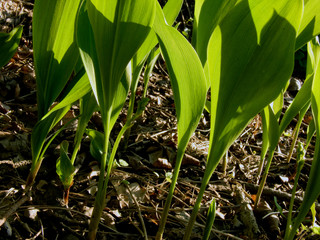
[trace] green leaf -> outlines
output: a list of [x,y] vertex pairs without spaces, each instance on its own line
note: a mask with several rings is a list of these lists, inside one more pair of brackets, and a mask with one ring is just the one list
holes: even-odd
[[[103,154],[104,148],[104,134],[98,131],[92,129],[88,129],[87,128],[86,133],[90,138],[91,142],[90,143],[90,153],[96,160],[100,162]],[[111,151],[111,148],[110,146],[108,153],[112,152]],[[107,155],[109,156],[110,154]],[[107,158],[109,159],[109,157]]]
[[200,207],[202,196],[211,177],[220,160],[230,146],[240,134],[253,117],[259,113],[262,109],[275,100],[285,86],[293,70],[296,33],[299,27],[303,6],[302,0],[244,0],[238,2],[225,16],[214,30],[208,44],[207,55],[208,61],[209,77],[211,84],[211,121],[210,144],[207,164],[199,194],[185,234],[184,239],[190,238],[192,227]]
[[216,211],[216,203],[215,199],[213,199],[208,210],[206,224],[204,231],[203,240],[208,240],[210,236],[211,230],[215,219]]
[[312,75],[307,79],[306,79],[303,85],[290,105],[286,111],[281,121],[280,126],[280,133],[283,133],[284,131],[293,119],[303,108],[308,107],[310,106],[311,100],[311,91],[313,75]]
[[276,115],[275,114],[270,104],[268,106],[264,108],[264,116],[266,117],[266,121],[268,125],[268,129],[267,133],[268,133],[269,144],[269,148],[271,149],[275,149],[278,144],[278,142],[280,138],[279,126]]
[[207,89],[205,75],[200,60],[195,51],[187,40],[174,28],[166,24],[163,13],[159,4],[157,4],[157,12],[156,19],[154,23],[154,30],[157,35],[163,57],[164,57],[169,74],[174,96],[175,107],[177,116],[178,142],[178,147],[175,168],[171,185],[164,209],[157,235],[157,239],[160,235],[162,236],[164,229],[168,212],[177,180],[182,159],[188,142],[190,138],[197,126],[203,110],[205,102]]
[[208,59],[212,92],[211,113],[211,135],[207,171],[213,172],[219,161],[225,152],[251,119],[263,108],[276,98],[285,86],[293,70],[295,37],[300,22],[298,16],[302,14],[302,2],[298,0],[292,1],[268,1],[241,1],[230,11],[215,30],[211,38],[208,49]]
[[80,115],[78,123],[77,129],[74,140],[74,149],[71,160],[71,162],[73,165],[77,155],[77,153],[80,148],[83,135],[85,133],[87,125],[93,114],[93,112],[98,111],[98,106],[95,98],[92,91],[91,91],[83,97],[79,102],[80,108]]
[[39,118],[43,117],[47,112],[52,103],[54,102],[68,81],[76,63],[79,55],[74,39],[74,23],[80,0],[69,1],[65,0],[53,0],[49,1],[43,0],[37,0],[34,5],[33,20],[33,36],[34,58],[35,71],[37,78],[38,110]]
[[[79,13],[77,39],[83,61],[88,74],[93,91],[100,106],[104,125],[109,121],[113,106],[114,99],[116,98],[121,78],[129,62],[141,45],[149,32],[154,18],[154,2],[145,0],[131,1],[105,1],[89,0],[84,2]],[[113,126],[108,126],[109,130]]]
[[317,51],[316,49],[313,49],[313,46],[309,41],[308,46],[308,52],[307,67],[306,80],[305,80],[303,85],[285,113],[281,121],[280,128],[280,133],[283,133],[284,131],[292,120],[297,114],[299,114],[299,118],[302,118],[304,114],[310,106],[311,104],[311,90],[314,76],[314,72],[316,61]]
[[12,58],[16,51],[19,45],[23,29],[23,27],[22,26],[14,28],[10,33],[0,33],[0,53],[1,51],[0,60],[0,68],[10,61],[11,57]]
[[201,61],[203,66],[205,66],[207,59],[207,48],[209,40],[214,30],[220,22],[226,15],[234,6],[238,0],[233,0],[229,1],[221,0],[212,1],[210,0],[200,1],[196,0],[196,12],[200,11],[195,17],[195,22],[193,26],[193,32],[192,41],[195,48]]
[[69,158],[68,153],[68,149],[69,145],[68,141],[65,140],[61,143],[60,148],[60,156],[57,161],[56,164],[56,171],[64,187],[64,189],[69,189],[70,187],[73,183],[73,177],[75,173],[75,169]]
[[284,90],[282,90],[276,99],[271,103],[272,109],[277,120],[278,121],[279,121],[282,111],[283,106]]
[[37,123],[33,129],[31,136],[31,143],[32,157],[33,161],[31,171],[37,166],[41,164],[42,159],[39,158],[42,152],[43,147],[47,136],[50,131],[63,117],[69,110],[71,105],[67,105],[67,106],[51,113]]
[[313,135],[314,135],[316,130],[315,127],[314,119],[312,117],[312,120],[311,120],[307,129],[307,135],[306,148],[308,147],[312,139]]
[[157,12],[157,17],[154,25],[154,29],[157,35],[160,45],[162,54],[166,62],[172,85],[174,96],[175,105],[177,113],[178,127],[178,144],[183,150],[197,126],[204,107],[206,96],[206,89],[205,78],[201,63],[195,51],[186,39],[174,28],[166,24],[160,7],[158,5]]
[[72,103],[73,103],[90,91],[90,86],[87,75],[80,71],[72,81],[72,85],[71,83],[66,90],[67,94],[60,103],[59,103],[44,116],[42,118],[36,125],[33,129],[31,137],[32,160],[33,162],[31,170],[32,172],[36,170],[40,166],[42,159],[39,159],[47,136],[52,129],[63,117],[69,110]]
[[314,37],[320,34],[320,5],[318,0],[304,0],[304,8],[303,15],[301,23],[299,30],[295,49],[297,50],[304,46],[307,42],[311,41]]
[[262,162],[269,148],[270,149],[274,149],[277,145],[280,137],[279,126],[276,115],[275,114],[270,104],[264,108],[264,109],[261,113],[263,125],[263,142],[261,152],[261,160]]

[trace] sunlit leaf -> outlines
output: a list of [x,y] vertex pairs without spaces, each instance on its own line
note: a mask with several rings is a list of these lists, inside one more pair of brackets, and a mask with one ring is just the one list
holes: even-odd
[[157,15],[154,24],[154,31],[156,32],[158,40],[160,44],[161,52],[166,62],[166,65],[168,70],[173,91],[177,117],[178,141],[178,146],[175,170],[173,176],[172,181],[162,217],[159,229],[157,236],[162,236],[167,216],[181,164],[182,158],[188,142],[190,138],[197,126],[204,107],[206,96],[207,87],[203,69],[200,60],[195,51],[187,40],[174,28],[166,24],[160,5],[157,5]]
[[[300,22],[298,16],[302,14],[302,3],[298,0],[293,1],[242,1],[233,8],[215,30],[209,44],[208,55],[212,93],[210,149],[207,171],[212,171],[216,166],[226,150],[253,117],[264,107],[276,98],[284,87],[293,70],[295,37]],[[280,25],[283,30],[279,31]],[[262,18],[260,12],[264,13]]]
[[38,109],[39,118],[43,117],[47,112],[49,108],[59,95],[69,79],[79,56],[77,48],[74,39],[74,23],[80,0],[69,1],[65,0],[52,0],[48,1],[44,0],[37,0],[35,2],[33,14],[33,37],[34,59],[35,71],[37,79]]
[[239,135],[252,118],[277,97],[285,86],[293,70],[295,46],[295,40],[299,28],[303,5],[302,0],[263,0],[259,1],[249,0],[247,1],[239,1],[227,14],[214,30],[209,42],[207,52],[209,73],[211,85],[211,121],[210,144],[207,164],[199,195],[192,213],[186,234],[185,239],[190,237],[192,226],[201,203],[202,196],[213,172],[226,151]]
[[302,47],[316,36],[320,34],[320,5],[318,0],[304,0],[304,8],[303,15],[297,38],[296,45],[296,50],[300,49]]

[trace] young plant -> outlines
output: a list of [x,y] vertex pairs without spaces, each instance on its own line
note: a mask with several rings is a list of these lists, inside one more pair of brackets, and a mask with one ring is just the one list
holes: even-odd
[[104,131],[104,148],[101,163],[100,174],[97,193],[92,217],[90,223],[88,237],[90,239],[95,239],[96,234],[101,214],[105,204],[107,186],[113,163],[110,161],[107,165],[107,154],[108,150],[110,133],[121,109],[126,97],[128,87],[131,83],[121,81],[125,71],[130,61],[146,38],[151,29],[155,13],[155,1],[139,0],[133,1],[129,0],[125,1],[108,0],[106,1],[88,0],[82,2],[78,14],[76,25],[77,42],[80,50],[80,54],[87,72],[92,89],[100,109]]
[[41,0],[37,0],[34,5],[33,20],[33,35],[34,63],[37,80],[38,115],[39,121],[37,125],[34,129],[31,137],[32,159],[32,166],[26,183],[27,189],[30,188],[40,167],[44,152],[42,152],[45,140],[48,133],[54,126],[65,114],[68,110],[69,106],[60,109],[50,116],[45,116],[48,112],[52,104],[57,98],[67,83],[73,71],[79,55],[77,47],[74,40],[74,23],[78,7],[80,0],[71,1],[61,0],[55,0],[49,1]]

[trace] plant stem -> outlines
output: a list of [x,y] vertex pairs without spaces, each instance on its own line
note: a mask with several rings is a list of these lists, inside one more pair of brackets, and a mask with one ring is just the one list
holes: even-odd
[[169,208],[170,210],[171,203],[174,193],[174,192],[178,177],[184,153],[184,149],[179,149],[179,146],[178,149],[176,161],[176,163],[174,171],[172,178],[172,180],[168,194],[163,211],[158,231],[156,235],[156,240],[160,240],[162,239],[166,223],[167,218],[169,213]]
[[286,230],[284,239],[290,239],[290,237],[288,236],[292,235],[292,214],[294,202],[294,198],[296,191],[300,174],[305,162],[304,159],[306,151],[307,146],[304,148],[302,143],[300,141],[299,144],[297,154],[297,169],[296,176],[294,181],[294,185],[292,191],[292,196],[290,200],[289,210],[287,220]]
[[106,176],[104,179],[105,170],[107,159],[108,146],[109,140],[109,133],[107,138],[106,136],[105,138],[108,142],[105,142],[103,155],[102,159],[106,161],[101,161],[101,168],[100,172],[98,189],[93,212],[89,227],[88,239],[93,240],[95,239],[101,214],[105,206],[105,202],[108,183],[113,166],[114,159],[120,142],[123,135],[126,131],[128,129],[132,126],[131,123],[139,116],[135,116],[131,118],[131,121],[127,121],[123,128],[120,131],[113,146],[111,154],[108,163]]
[[256,199],[254,204],[254,208],[256,208],[259,203],[262,192],[265,185],[268,174],[271,164],[275,150],[275,147],[273,150],[269,152],[269,156],[268,156],[266,168],[263,174],[263,176],[261,182],[259,186],[258,192],[256,196]]
[[[129,102],[129,106],[127,114],[127,118],[126,123],[132,121],[133,113],[134,109],[135,97],[136,95],[134,90],[131,94]],[[130,135],[130,128],[124,133],[123,146],[123,147],[124,152],[127,148]]]
[[106,193],[108,184],[108,180],[109,176],[107,175],[105,178],[105,170],[108,163],[108,169],[111,167],[112,169],[112,164],[110,161],[108,162],[108,155],[109,141],[111,129],[110,128],[111,110],[109,110],[106,116],[102,116],[102,117],[105,121],[104,122],[104,141],[103,152],[101,162],[100,172],[98,186],[98,191],[95,200],[94,207],[89,226],[88,239],[91,240],[95,240],[101,215],[103,210],[105,206],[106,198]]
[[[107,161],[107,156],[109,140],[109,131],[107,132],[106,130],[105,134],[104,151],[102,156],[100,172],[99,179],[98,187],[98,191],[95,200],[94,207],[89,227],[88,239],[91,240],[95,240],[98,227],[100,219],[103,209],[105,206],[106,196],[107,184],[104,183],[109,181],[107,181],[109,176],[106,176],[106,180],[104,177],[105,173],[105,169]],[[110,165],[110,161],[108,164],[108,169]]]
[[[199,193],[191,215],[189,220],[183,240],[188,240],[190,239],[193,227],[194,224],[197,216],[198,211],[199,211],[203,195],[205,191],[210,178],[213,172],[205,171],[204,178],[203,176],[203,181],[201,185]],[[215,170],[215,167],[214,168]]]
[[295,196],[296,190],[298,183],[299,177],[302,169],[304,165],[304,161],[302,160],[300,161],[298,161],[297,171],[296,176],[294,181],[294,185],[292,191],[292,196],[290,200],[289,210],[288,213],[286,229],[285,238],[283,239],[288,239],[288,237],[290,233],[292,225],[292,214]]
[[298,122],[296,125],[296,127],[295,127],[293,136],[292,141],[290,148],[289,155],[288,153],[287,159],[287,163],[289,163],[291,159],[295,145],[297,141],[299,133],[299,130],[302,122],[302,118],[300,116]]

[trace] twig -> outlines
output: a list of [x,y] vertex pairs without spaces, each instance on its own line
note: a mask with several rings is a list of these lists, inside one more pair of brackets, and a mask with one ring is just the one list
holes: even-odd
[[30,193],[28,193],[25,195],[9,209],[0,220],[0,227],[2,226],[11,215],[17,211],[17,209],[27,201],[29,201],[31,198]]

